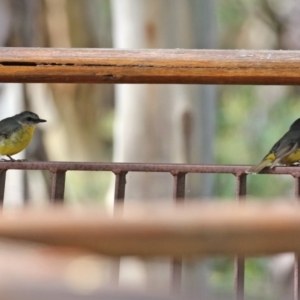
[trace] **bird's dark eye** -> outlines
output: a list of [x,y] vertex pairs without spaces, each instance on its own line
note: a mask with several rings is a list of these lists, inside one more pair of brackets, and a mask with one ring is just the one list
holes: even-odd
[[32,121],[32,118],[30,117],[25,118],[28,120],[26,121]]

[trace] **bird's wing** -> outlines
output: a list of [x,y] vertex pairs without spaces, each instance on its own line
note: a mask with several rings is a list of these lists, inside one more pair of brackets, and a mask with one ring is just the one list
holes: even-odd
[[269,152],[263,159],[259,164],[252,167],[246,172],[255,174],[258,173],[265,167],[269,164],[271,164],[270,168],[272,168],[283,158],[294,152],[296,149],[300,147],[300,131],[289,131],[276,143],[274,145]]
[[8,138],[7,137],[9,136],[14,132],[22,128],[22,125],[16,122],[10,118],[3,119],[5,120],[0,121],[0,136]]
[[267,156],[270,154],[274,154],[277,162],[283,158],[284,157],[290,154],[296,150],[300,145],[300,132],[294,131],[289,131],[274,145]]
[[283,148],[282,148],[281,152],[277,153],[276,159],[275,159],[270,167],[271,168],[273,168],[280,160],[286,156],[287,156],[295,151],[296,151],[297,148],[299,148],[299,145],[297,141],[293,146],[291,144]]

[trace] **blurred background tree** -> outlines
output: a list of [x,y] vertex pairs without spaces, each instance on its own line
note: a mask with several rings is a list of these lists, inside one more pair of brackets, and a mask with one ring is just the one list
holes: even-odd
[[[26,153],[27,159],[38,160],[46,159],[53,160],[102,161],[118,160],[139,161],[245,164],[256,164],[299,115],[300,107],[298,87],[284,86],[150,86],[118,86],[106,85],[66,84],[2,84],[0,91],[1,119],[25,109],[34,110],[49,123],[39,131],[38,137]],[[152,10],[144,9],[148,1],[136,0],[127,1],[123,0],[0,0],[0,46],[45,47],[89,47],[108,48],[112,47],[183,48],[258,49],[299,49],[299,14],[300,4],[295,0],[258,0],[172,1],[168,0],[152,1]],[[96,200],[102,203],[109,188],[110,176],[104,173],[69,172],[67,176],[66,197],[68,201],[79,203]],[[11,186],[7,191],[5,202],[17,203],[21,199],[30,199],[37,203],[47,195],[47,176],[17,172],[9,182],[18,182],[18,188]],[[187,194],[192,198],[201,196],[234,197],[234,178],[230,175],[219,175],[215,178],[206,174],[201,177],[188,176],[189,184]],[[291,197],[293,193],[291,188],[293,180],[290,176],[249,176],[249,195],[264,197]],[[213,261],[210,283],[221,288],[225,282],[232,282],[226,260]],[[266,261],[261,260],[251,264],[246,273],[251,274],[248,294],[254,293],[265,270]],[[162,183],[147,194],[128,190],[129,195],[158,197],[152,192],[160,189],[160,197],[172,196]],[[126,10],[130,5],[132,22],[122,23],[121,17],[125,17]],[[172,119],[166,111],[172,103],[178,105]],[[140,110],[134,112],[132,120],[120,120],[123,112],[124,119],[135,108]],[[133,141],[143,138],[143,148],[137,148]],[[177,135],[169,137],[174,124],[179,131]],[[150,89],[156,99],[144,98]],[[151,133],[151,139],[138,133],[142,128],[145,133]],[[143,32],[139,24],[146,24]],[[134,139],[129,138],[129,134],[135,135]],[[122,4],[124,11],[119,10]],[[118,124],[113,132],[114,124]]]
[[[215,98],[214,87],[210,86],[205,87],[186,85],[136,85],[125,84],[116,86],[115,103],[116,102],[113,161],[132,162],[150,162],[171,163],[212,162],[212,147],[215,123]],[[113,29],[113,45],[117,48],[199,48],[212,48],[216,33],[215,26],[216,22],[213,7],[213,1],[208,1],[154,0],[137,1],[133,0],[113,0],[112,5]],[[134,173],[127,176],[126,198],[130,200],[136,199],[151,200],[162,199],[169,202],[172,198],[172,176],[168,174],[144,174]],[[157,289],[165,289],[170,284],[170,265],[168,260],[163,264],[162,260],[145,264],[139,261],[132,261],[130,266],[127,258],[125,273],[121,272],[121,280],[127,282],[132,280],[131,274],[134,267],[145,272],[138,275],[137,284],[141,284],[145,277],[148,286]],[[190,197],[212,196],[212,177],[204,181],[203,176],[193,176],[189,181]],[[189,291],[193,288],[203,294],[205,286],[200,265],[195,264],[186,271],[189,276]],[[207,24],[198,22],[198,15],[206,17]],[[195,32],[199,33],[199,38],[193,39]],[[190,284],[193,277],[194,285]]]

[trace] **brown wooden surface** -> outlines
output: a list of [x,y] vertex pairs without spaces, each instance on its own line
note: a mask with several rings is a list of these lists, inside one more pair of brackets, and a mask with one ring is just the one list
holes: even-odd
[[185,50],[181,49],[167,50],[151,49],[143,50],[90,49],[26,48],[0,48],[0,82],[37,82],[78,83],[192,83],[215,84],[300,84],[300,51],[238,50]]
[[124,217],[121,210],[112,216],[94,209],[86,210],[55,209],[51,208],[44,210],[4,211],[0,218],[0,237],[57,245],[78,247],[104,254],[115,256],[132,255],[149,256],[164,255],[181,257],[186,256],[191,257],[206,255],[231,255],[235,254],[252,255],[272,254],[282,252],[300,252],[300,207],[296,206],[276,205],[241,205],[233,204],[227,205],[221,204],[219,205],[180,205],[176,207],[156,206],[149,206],[142,208],[127,206]]

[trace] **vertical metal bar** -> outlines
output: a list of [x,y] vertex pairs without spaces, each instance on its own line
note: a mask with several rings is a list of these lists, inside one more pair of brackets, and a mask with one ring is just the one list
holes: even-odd
[[[299,256],[295,253],[294,270],[294,300],[300,300],[299,290],[300,286],[300,260]],[[300,199],[300,177],[294,177],[295,183],[295,198],[298,203],[299,203]]]
[[294,300],[299,300],[299,285],[300,287],[299,280],[300,276],[299,275],[299,268],[300,260],[298,255],[296,254],[295,254],[294,271]]
[[[234,269],[235,275],[235,299],[238,300],[243,300],[244,298],[244,294],[245,272],[245,258],[241,256],[236,256],[235,259],[235,265]],[[247,175],[245,174],[237,174],[236,177],[236,196],[237,200],[241,203],[241,202],[245,201],[245,198],[247,190],[247,181],[246,183]]]
[[[179,293],[181,292],[182,280],[182,260],[180,259],[172,259],[171,264],[171,288],[173,293]],[[180,172],[178,173],[172,173],[174,179],[173,190],[173,198],[176,204],[184,201],[185,195],[185,189],[186,173],[182,173]]]
[[235,259],[234,270],[235,274],[234,279],[235,277],[235,299],[238,300],[243,300],[244,298],[244,287],[245,267],[245,261],[244,257],[238,256],[236,256]]
[[185,194],[185,189],[186,173],[179,172],[179,173],[172,174],[174,179],[173,192],[173,198],[176,204],[184,200]]
[[[115,172],[115,188],[114,201],[114,205],[118,204],[119,208],[121,206],[119,205],[124,205],[125,196],[126,180],[127,171],[121,171],[119,172]],[[116,285],[120,284],[119,283],[120,271],[120,264],[121,260],[118,258],[114,259],[113,260],[111,266],[111,274],[110,272],[111,280],[111,284]]]
[[51,193],[50,197],[52,202],[58,203],[62,203],[64,198],[65,183],[65,179],[66,171],[57,170],[55,171],[50,171],[51,173]]
[[28,205],[29,203],[29,193],[28,178],[28,171],[26,170],[24,170],[23,182],[24,188],[24,205]]
[[0,205],[3,206],[4,200],[5,187],[6,175],[6,171],[8,170],[4,170],[4,169],[0,171]]
[[115,203],[124,203],[125,194],[126,178],[127,171],[120,171],[122,172],[115,173],[115,196],[114,194]]
[[247,191],[247,174],[239,174],[237,175],[236,176],[236,197],[238,201],[246,200],[245,199],[245,198]]

